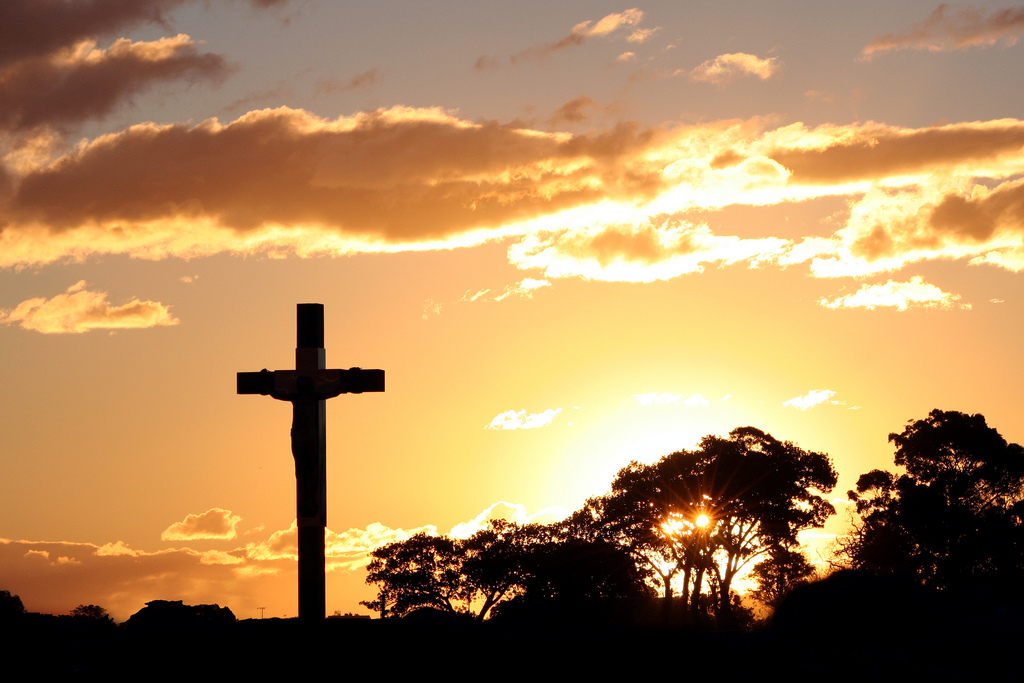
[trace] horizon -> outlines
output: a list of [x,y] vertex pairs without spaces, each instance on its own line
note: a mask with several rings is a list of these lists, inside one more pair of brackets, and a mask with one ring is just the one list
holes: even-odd
[[1019,88],[1024,6],[865,2],[826,7],[804,0],[779,7],[746,0],[680,6],[665,0],[643,3],[329,3],[322,0],[140,0],[132,6],[39,0],[9,0],[0,13],[0,341],[4,443],[0,458],[0,589],[19,595],[29,611],[66,613],[78,604],[97,604],[121,622],[150,599],[226,605],[239,617],[296,615],[294,467],[289,444],[290,409],[280,402],[236,395],[235,373],[294,367],[296,303],[324,303],[327,368],[383,368],[388,391],[327,402],[328,518],[327,612],[366,612],[365,566],[374,547],[423,531],[467,536],[491,519],[552,522],[606,491],[616,472],[748,425],[831,458],[840,476],[830,496],[838,510],[824,528],[802,535],[813,557],[848,527],[846,492],[869,469],[894,469],[889,435],[936,409],[979,414],[1009,442],[1024,443],[1021,270],[1024,266],[1024,95]]

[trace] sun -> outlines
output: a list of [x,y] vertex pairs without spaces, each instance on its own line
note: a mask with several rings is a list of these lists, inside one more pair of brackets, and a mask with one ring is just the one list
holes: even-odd
[[710,522],[710,518],[704,514],[700,514],[696,519],[694,524],[698,527],[706,527]]

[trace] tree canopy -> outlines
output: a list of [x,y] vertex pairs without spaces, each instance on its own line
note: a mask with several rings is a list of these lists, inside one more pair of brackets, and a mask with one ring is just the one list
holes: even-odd
[[486,618],[498,605],[512,601],[529,602],[540,599],[590,599],[612,597],[632,597],[646,594],[645,575],[621,548],[598,540],[573,537],[570,525],[519,524],[493,519],[487,527],[464,539],[418,534],[406,540],[389,544],[373,551],[366,583],[377,584],[379,592],[376,600],[361,603],[387,616],[403,616],[424,607],[474,616],[478,621]]
[[696,450],[675,452],[650,465],[633,462],[617,474],[610,494],[590,500],[576,519],[591,526],[596,536],[622,545],[659,576],[666,599],[673,595],[673,578],[682,575],[682,598],[696,617],[702,609],[706,578],[716,614],[727,623],[732,611],[731,583],[749,561],[776,546],[795,547],[799,531],[820,526],[835,510],[821,495],[832,490],[838,477],[827,455],[803,450],[752,427],[734,429],[727,438],[707,435]]
[[982,583],[1017,581],[1024,566],[1024,540],[1021,523],[1024,504],[1024,448],[1008,442],[979,415],[933,409],[924,420],[910,421],[902,432],[888,435],[896,447],[894,464],[905,469],[903,475],[876,469],[859,477],[856,490],[848,493],[861,517],[853,532],[843,543],[839,553],[850,566],[880,573],[912,574],[926,584],[940,589]]

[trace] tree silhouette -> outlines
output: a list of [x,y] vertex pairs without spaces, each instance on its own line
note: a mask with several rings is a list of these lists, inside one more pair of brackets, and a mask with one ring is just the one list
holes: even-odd
[[558,598],[568,600],[589,600],[611,597],[634,597],[646,594],[645,575],[621,548],[600,540],[573,537],[574,528],[567,524],[518,524],[502,520],[491,520],[487,526],[464,540],[423,534],[376,549],[368,566],[367,582],[378,586],[378,599],[360,603],[385,615],[403,616],[426,606],[446,612],[473,615],[478,621],[487,618],[498,605],[514,600],[525,603]]
[[815,573],[815,567],[807,559],[803,552],[779,545],[771,548],[768,552],[766,558],[754,566],[750,573],[758,585],[752,596],[773,609],[785,595],[795,588],[806,583]]
[[103,607],[96,605],[90,605],[80,604],[70,612],[70,616],[75,619],[102,622],[108,622],[113,623],[113,619],[109,615]]
[[25,609],[20,597],[6,590],[0,590],[0,621],[14,620],[24,615]]
[[649,466],[634,462],[618,472],[609,495],[590,500],[578,516],[578,523],[592,525],[595,535],[621,545],[659,576],[665,597],[672,597],[672,579],[681,574],[683,601],[697,620],[708,602],[701,597],[707,591],[712,597],[711,603],[721,625],[731,624],[733,613],[732,583],[740,570],[756,557],[777,546],[796,547],[798,531],[821,526],[835,510],[820,494],[830,492],[838,478],[827,455],[806,451],[788,442],[782,442],[751,426],[733,430],[727,438],[706,436],[695,451],[678,451]]
[[940,589],[983,583],[1015,584],[1024,568],[1024,539],[1021,525],[1024,503],[1024,448],[1007,442],[996,430],[988,426],[983,416],[950,411],[932,410],[926,420],[910,421],[902,433],[888,435],[896,447],[894,463],[907,471],[902,476],[876,469],[859,477],[856,490],[848,493],[860,516],[852,534],[840,542],[839,557],[851,567],[882,573],[902,573],[916,576],[921,582]]
[[420,608],[429,607],[450,612],[468,612],[467,597],[461,581],[461,564],[454,539],[419,533],[405,540],[388,544],[374,550],[367,568],[367,583],[380,585],[380,592],[377,601],[360,603],[382,612],[389,611],[392,616],[402,616]]

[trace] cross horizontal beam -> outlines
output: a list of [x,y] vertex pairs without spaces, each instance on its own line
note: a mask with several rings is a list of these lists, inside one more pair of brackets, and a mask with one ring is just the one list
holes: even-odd
[[354,393],[381,392],[385,391],[385,371],[380,369],[351,368],[347,370],[333,369],[316,370],[313,376],[293,370],[269,371],[265,369],[259,372],[237,372],[237,394],[250,394],[269,395],[280,400],[293,400],[303,394],[318,400],[324,400],[345,393]]

